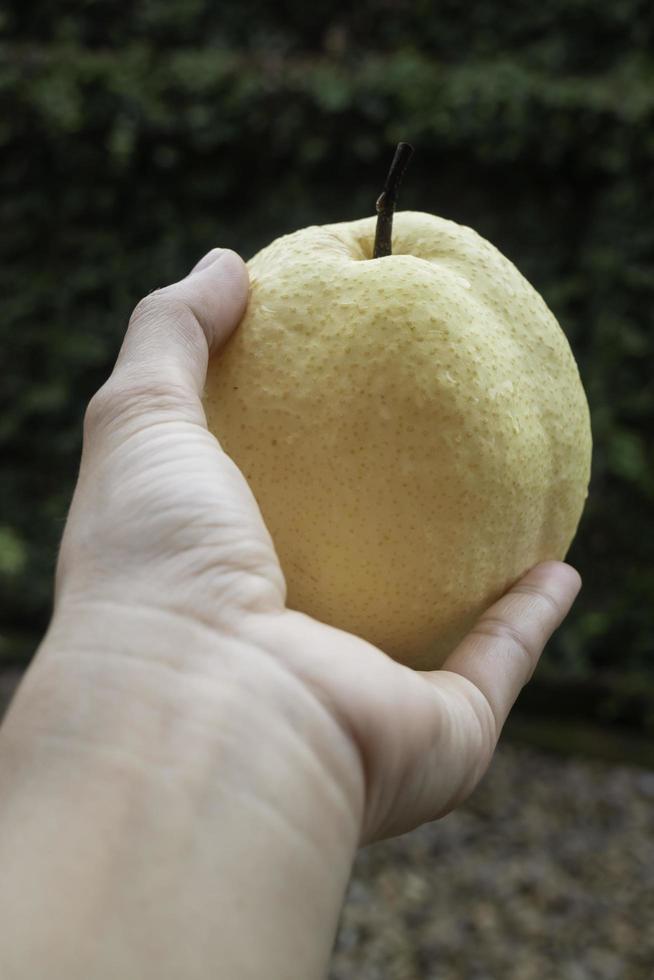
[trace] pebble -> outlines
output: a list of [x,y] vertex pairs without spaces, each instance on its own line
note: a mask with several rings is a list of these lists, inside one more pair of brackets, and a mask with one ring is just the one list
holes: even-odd
[[654,975],[654,772],[574,758],[564,759],[510,744],[502,744],[488,773],[467,804],[445,818],[398,838],[368,846],[357,857],[335,944],[329,980],[501,980],[650,980]]

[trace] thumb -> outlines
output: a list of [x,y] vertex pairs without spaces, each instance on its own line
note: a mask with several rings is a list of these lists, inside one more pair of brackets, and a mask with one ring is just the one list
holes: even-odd
[[248,299],[248,276],[245,262],[234,252],[227,249],[212,249],[185,279],[149,294],[138,303],[130,319],[127,331],[111,376],[92,400],[87,413],[87,427],[127,413],[130,419],[156,411],[158,418],[190,417],[205,424],[200,399],[205,381],[209,354],[223,344],[242,318]]
[[578,572],[568,564],[558,561],[546,561],[537,565],[526,574],[501,598],[483,614],[474,627],[444,663],[442,669],[466,677],[483,696],[493,714],[496,734],[498,736],[514,703],[523,687],[531,677],[546,643],[568,613],[581,587],[581,579]]
[[116,365],[115,373],[125,371],[140,377],[142,371],[164,381],[167,371],[185,370],[196,393],[200,395],[205,378],[208,354],[223,344],[243,316],[248,296],[248,278],[246,265],[234,251],[215,248],[202,258],[187,277],[176,283],[153,292],[139,302],[132,315]]

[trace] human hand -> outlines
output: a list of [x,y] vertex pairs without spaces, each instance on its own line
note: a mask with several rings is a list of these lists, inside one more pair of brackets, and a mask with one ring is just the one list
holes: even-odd
[[361,841],[402,832],[447,812],[466,797],[487,767],[509,709],[534,668],[544,643],[566,613],[580,585],[577,573],[563,563],[549,562],[533,570],[487,613],[439,671],[416,672],[396,663],[366,641],[284,608],[285,584],[273,545],[246,480],[206,428],[200,397],[206,373],[207,351],[219,349],[242,314],[246,298],[246,273],[234,253],[213,251],[200,262],[190,277],[143,300],[136,309],[112,378],[95,397],[87,413],[85,447],[81,473],[60,556],[57,593],[63,604],[84,606],[111,601],[119,606],[148,608],[246,636],[288,668],[333,715],[352,741],[366,776]]
[[[285,913],[294,923],[313,916],[307,934],[326,928],[326,939],[294,959],[299,976],[307,977],[328,951],[355,845],[406,831],[447,812],[467,797],[487,768],[508,711],[535,666],[544,644],[567,612],[579,588],[578,573],[563,563],[549,562],[535,568],[489,611],[438,672],[414,672],[365,641],[285,607],[285,581],[258,507],[244,477],[206,429],[201,399],[209,351],[217,351],[238,323],[247,302],[247,269],[234,253],[214,250],[182,281],[148,296],[136,308],[112,375],[88,407],[80,474],[59,554],[53,619],[48,634],[2,730],[0,782],[5,779],[4,799],[18,790],[7,774],[35,766],[30,799],[35,807],[51,807],[70,823],[62,786],[80,804],[75,771],[110,805],[91,813],[116,843],[122,833],[132,839],[132,862],[124,866],[137,895],[152,894],[152,864],[174,865],[161,907],[141,916],[141,929],[151,940],[163,920],[189,929],[188,910],[179,906],[178,878],[190,876],[196,908],[215,896],[217,876],[226,880],[255,920],[271,915],[271,936],[285,933],[271,911],[280,873],[303,885],[288,895]],[[82,868],[73,875],[71,888],[105,888],[87,809],[75,810],[96,876],[91,887]],[[255,896],[234,854],[255,836],[261,841]],[[210,914],[201,930],[205,952],[218,939],[222,956],[239,931],[236,924],[223,936]],[[42,863],[25,876],[25,854],[14,848],[4,865],[38,889]],[[134,796],[149,800],[135,826],[114,821]],[[178,960],[169,976],[201,977],[208,960]],[[315,874],[325,895],[306,911],[306,891]],[[278,974],[263,943],[271,976],[295,976],[278,948]],[[203,844],[191,867],[182,861],[193,839]],[[116,927],[115,951],[139,906]],[[241,945],[236,941],[232,959],[244,975]],[[71,956],[65,963],[71,977],[81,961]],[[62,943],[60,928],[43,943]],[[216,901],[224,917],[229,895]],[[181,807],[180,792],[194,802]],[[50,848],[62,847],[55,834]]]

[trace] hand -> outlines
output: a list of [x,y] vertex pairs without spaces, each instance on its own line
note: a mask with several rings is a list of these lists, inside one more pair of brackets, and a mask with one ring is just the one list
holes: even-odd
[[[209,353],[219,349],[242,316],[247,300],[247,268],[233,252],[215,249],[186,278],[141,300],[133,315],[112,376],[88,405],[79,478],[60,550],[52,624],[0,735],[1,860],[5,871],[0,913],[54,976],[90,976],[138,975],[208,977],[218,954],[232,978],[261,975],[245,926],[257,921],[260,953],[268,977],[318,976],[328,955],[356,845],[401,832],[442,815],[466,798],[487,768],[508,711],[579,590],[579,575],[556,561],[538,566],[492,607],[439,671],[421,673],[402,667],[366,641],[285,608],[285,581],[255,499],[241,473],[206,428],[201,399]],[[17,891],[44,912],[41,938],[17,922],[9,896]],[[76,909],[61,923],[56,884],[60,871]],[[96,944],[72,943],[72,932],[82,925]],[[201,942],[179,952],[189,929]],[[70,858],[80,841],[87,864]],[[93,918],[94,901],[107,926]],[[7,969],[3,976],[37,976]],[[102,863],[103,845],[112,859]]]

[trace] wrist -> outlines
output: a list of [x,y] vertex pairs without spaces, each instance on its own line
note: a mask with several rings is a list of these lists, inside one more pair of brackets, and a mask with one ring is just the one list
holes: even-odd
[[[283,664],[240,636],[218,636],[215,631],[172,614],[95,605],[84,610],[61,607],[8,717],[0,746],[15,762],[4,771],[33,769],[30,834],[25,827],[5,829],[4,839],[22,851],[46,841],[58,869],[49,886],[43,884],[44,857],[20,883],[24,892],[34,882],[33,896],[54,941],[69,931],[58,924],[57,882],[63,869],[69,895],[102,894],[123,888],[130,894],[104,942],[110,956],[130,931],[130,902],[143,903],[153,886],[170,897],[171,906],[152,910],[144,925],[143,951],[160,931],[171,966],[170,975],[204,976],[180,935],[200,935],[202,948],[223,963],[226,976],[256,976],[267,959],[266,976],[321,976],[330,951],[360,831],[363,788],[356,751],[333,717]],[[80,864],[79,842],[94,835]],[[189,908],[178,901],[193,882]],[[157,916],[173,920],[177,928],[163,927]],[[65,962],[73,977],[77,959]]]

